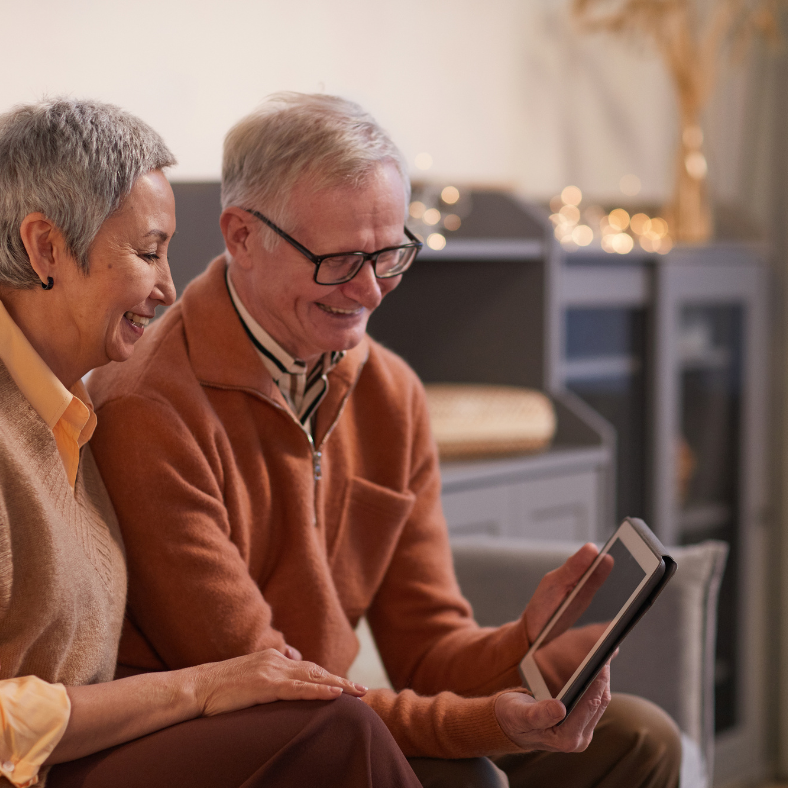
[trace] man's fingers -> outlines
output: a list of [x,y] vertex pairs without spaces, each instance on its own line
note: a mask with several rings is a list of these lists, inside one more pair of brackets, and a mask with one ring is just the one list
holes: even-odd
[[561,582],[565,584],[570,588],[574,586],[591,565],[599,553],[598,547],[594,544],[589,542],[585,544],[565,561],[563,565],[556,570],[559,575]]
[[592,730],[595,728],[608,706],[611,700],[610,679],[610,663],[608,662],[596,678],[595,681],[589,689],[593,691],[595,682],[600,682],[602,689],[600,697],[599,707],[597,711],[593,716],[589,723]]
[[578,737],[578,749],[585,749],[590,741],[595,727],[610,702],[610,691],[609,687],[610,675],[609,664],[606,664],[588,688],[568,717],[562,728],[566,728],[569,735]]
[[[599,552],[598,548],[592,543],[587,543],[565,561],[563,565],[545,575],[540,582],[524,613],[527,635],[532,643],[563,601],[595,559]],[[556,629],[555,635],[561,634],[573,621],[567,620],[564,626]]]
[[530,721],[534,728],[538,730],[546,730],[553,727],[563,720],[566,714],[566,710],[563,704],[555,699],[538,702],[533,706],[533,715]]
[[297,649],[291,646],[286,645],[284,651],[284,655],[289,659],[296,661],[301,661],[303,658],[301,652]]

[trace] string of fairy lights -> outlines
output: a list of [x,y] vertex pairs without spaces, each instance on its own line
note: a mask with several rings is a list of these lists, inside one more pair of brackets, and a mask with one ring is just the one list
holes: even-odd
[[[550,218],[555,236],[564,248],[569,250],[597,245],[604,251],[611,254],[629,254],[638,245],[644,252],[665,254],[671,250],[674,244],[668,223],[664,218],[641,211],[631,213],[623,207],[608,209],[594,203],[583,204],[583,193],[577,186],[569,185],[550,200]],[[409,216],[413,221],[415,234],[432,250],[441,250],[447,245],[447,235],[461,228],[463,219],[471,210],[470,189],[461,190],[452,185],[441,186],[434,183],[421,183],[414,186],[413,198],[409,205]],[[634,173],[622,176],[619,186],[623,195],[633,199],[641,190],[641,181]],[[422,153],[415,157],[416,167],[421,170],[429,170],[434,162],[429,154]]]
[[[583,195],[578,187],[569,185],[550,200],[550,219],[553,224],[555,236],[564,248],[573,249],[588,247],[596,241],[606,253],[628,254],[638,245],[646,252],[665,254],[674,246],[667,221],[660,216],[650,216],[644,212],[638,212],[631,215],[625,208],[618,207],[608,211],[595,203],[582,207]],[[633,175],[628,175],[621,179],[621,190],[633,197],[640,189],[639,179]]]

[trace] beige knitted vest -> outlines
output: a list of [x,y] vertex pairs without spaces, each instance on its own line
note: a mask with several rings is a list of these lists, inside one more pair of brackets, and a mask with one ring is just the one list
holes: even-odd
[[114,511],[88,445],[82,449],[76,484],[76,496],[71,490],[52,432],[24,397],[4,365],[0,364],[0,679],[33,674],[47,681],[75,685],[107,681],[113,677],[125,603],[126,575],[122,543]]

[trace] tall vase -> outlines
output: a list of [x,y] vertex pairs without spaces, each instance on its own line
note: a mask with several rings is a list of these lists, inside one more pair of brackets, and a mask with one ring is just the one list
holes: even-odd
[[707,165],[703,147],[703,134],[696,117],[685,117],[682,121],[680,138],[676,158],[676,178],[672,200],[666,211],[671,233],[676,241],[690,243],[700,243],[708,241],[713,236],[713,221],[709,198],[707,178]]

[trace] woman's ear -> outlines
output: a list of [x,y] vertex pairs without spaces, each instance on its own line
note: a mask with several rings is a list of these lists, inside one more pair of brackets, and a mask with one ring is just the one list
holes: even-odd
[[230,258],[242,268],[247,269],[251,268],[252,262],[250,244],[251,232],[249,226],[250,215],[236,207],[229,207],[222,212],[220,219],[220,226]]
[[62,235],[52,222],[43,213],[37,212],[26,215],[20,226],[20,235],[32,267],[44,286],[51,280],[57,278],[57,262],[62,256],[64,245]]

